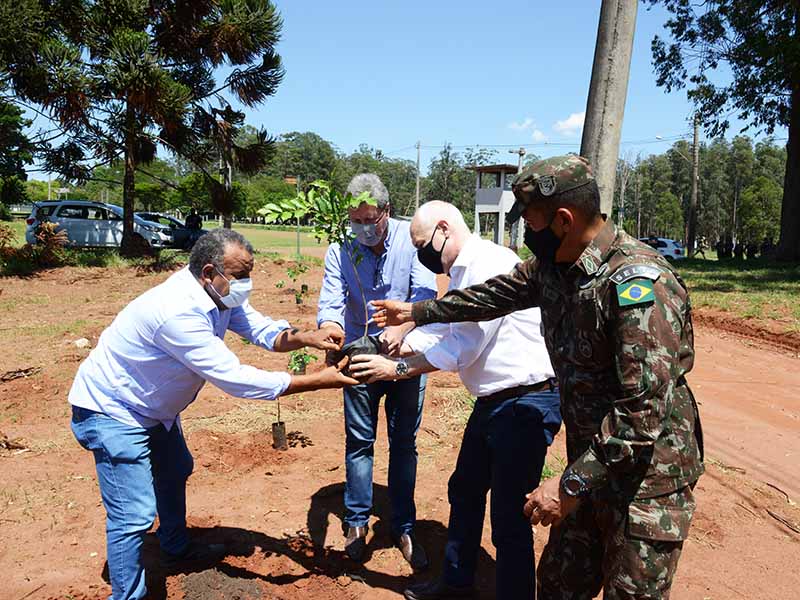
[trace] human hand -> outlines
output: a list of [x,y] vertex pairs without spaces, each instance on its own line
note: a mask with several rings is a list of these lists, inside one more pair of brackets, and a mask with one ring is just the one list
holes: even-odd
[[398,357],[402,344],[403,340],[406,334],[406,328],[399,326],[387,327],[380,335],[380,339],[382,343],[382,353]]
[[371,304],[376,310],[372,317],[372,321],[376,323],[379,327],[383,327],[401,325],[405,323],[413,321],[412,312],[412,303],[389,300],[373,300]]
[[360,385],[360,381],[343,373],[343,369],[347,366],[348,359],[345,357],[337,364],[325,367],[319,374],[320,388],[339,388],[350,385]]
[[361,382],[372,383],[377,381],[392,380],[398,378],[396,370],[396,361],[381,355],[361,354],[353,357],[348,371]]
[[299,333],[303,345],[329,351],[335,351],[340,349],[344,341],[344,333],[338,325],[334,324],[324,324],[319,329],[306,331]]
[[525,516],[529,518],[532,525],[540,524],[544,526],[557,525],[567,516],[575,510],[580,502],[579,498],[567,495],[561,489],[559,478],[555,477],[546,481],[526,496],[528,500],[523,509]]

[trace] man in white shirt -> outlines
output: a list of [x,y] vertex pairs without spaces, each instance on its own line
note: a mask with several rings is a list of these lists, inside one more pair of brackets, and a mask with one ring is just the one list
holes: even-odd
[[[451,508],[443,574],[439,579],[406,589],[405,596],[410,600],[466,597],[472,594],[488,489],[492,491],[491,513],[492,541],[496,548],[497,598],[510,599],[535,598],[535,578],[533,544],[530,523],[523,513],[527,493],[538,486],[547,449],[561,425],[558,394],[554,374],[541,332],[541,315],[536,307],[487,322],[427,326],[411,331],[403,341],[404,354],[414,353],[404,359],[365,355],[355,356],[349,370],[363,382],[402,378],[438,370],[458,371],[464,385],[477,399],[465,430],[456,466],[447,487]],[[471,234],[459,210],[451,204],[435,201],[420,206],[411,224],[411,236],[421,262],[434,272],[450,274],[450,289],[466,287],[510,271],[519,261],[519,257],[508,249]]]
[[194,464],[181,430],[179,413],[193,401],[206,381],[237,397],[268,400],[284,395],[321,388],[335,388],[358,383],[331,366],[316,374],[298,376],[266,371],[242,364],[223,341],[227,329],[268,350],[284,352],[306,346],[327,350],[339,349],[344,339],[332,332],[295,330],[285,321],[275,321],[255,311],[247,301],[252,286],[253,248],[240,233],[218,228],[199,239],[192,250],[189,266],[129,303],[101,335],[98,344],[79,368],[68,397],[72,408],[72,430],[80,445],[93,452],[101,495],[106,509],[107,555],[113,600],[137,600],[147,596],[141,553],[144,536],[158,513],[162,563],[169,567],[184,561],[220,558],[224,551],[224,545],[202,545],[189,540],[186,527],[186,483]]

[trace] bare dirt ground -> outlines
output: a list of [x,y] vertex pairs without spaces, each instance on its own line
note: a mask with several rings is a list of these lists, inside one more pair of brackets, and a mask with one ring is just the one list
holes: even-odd
[[[340,391],[328,391],[285,398],[281,411],[293,445],[286,453],[272,449],[270,427],[275,418],[275,404],[233,399],[208,385],[182,418],[196,466],[187,491],[192,533],[208,541],[226,541],[230,552],[223,563],[200,566],[193,572],[165,573],[157,567],[158,544],[150,534],[145,547],[150,595],[157,599],[396,599],[414,576],[389,541],[386,498],[387,450],[383,424],[376,452],[376,515],[369,538],[370,558],[362,567],[348,561],[342,551],[343,430]],[[104,517],[90,454],[80,449],[69,431],[67,393],[76,368],[89,351],[75,347],[74,340],[85,336],[94,344],[101,331],[130,299],[167,277],[169,273],[138,273],[133,269],[80,269],[64,268],[25,279],[0,279],[0,343],[0,500],[0,600],[57,599],[92,600],[106,598]],[[800,358],[789,348],[765,344],[742,323],[725,331],[704,325],[698,318],[696,367],[689,379],[701,404],[709,468],[696,489],[699,507],[675,583],[673,596],[676,600],[787,599],[800,598],[800,532],[800,473]],[[438,570],[446,534],[447,513],[446,484],[455,459],[467,411],[464,391],[454,374],[438,374],[430,378],[423,427],[419,434],[418,533]],[[276,280],[287,279],[284,265],[261,261],[254,272],[254,307],[300,326],[312,326],[321,268],[313,267],[301,280],[311,286],[309,301],[297,307],[291,290],[274,288]],[[287,356],[267,353],[231,335],[227,341],[245,362],[272,370],[285,369]],[[478,578],[482,598],[493,598],[494,553],[486,523]],[[561,434],[548,461],[557,471],[564,453]],[[549,532],[537,530],[537,547],[540,551]]]

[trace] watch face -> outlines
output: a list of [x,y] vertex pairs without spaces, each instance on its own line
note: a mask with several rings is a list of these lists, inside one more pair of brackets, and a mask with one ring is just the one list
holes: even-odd
[[562,481],[562,486],[564,490],[568,495],[573,496],[579,496],[584,492],[585,488],[583,481],[578,477],[574,475],[568,476]]
[[404,361],[400,361],[396,363],[396,374],[401,376],[407,374],[408,370],[408,366],[406,362]]

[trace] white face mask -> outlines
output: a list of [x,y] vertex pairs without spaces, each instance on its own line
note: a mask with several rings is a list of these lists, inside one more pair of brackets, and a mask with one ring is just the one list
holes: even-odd
[[362,224],[351,222],[350,226],[353,233],[358,241],[363,244],[370,247],[375,246],[380,242],[381,238],[377,231],[377,224]]
[[247,301],[252,290],[252,282],[250,278],[237,279],[231,280],[227,279],[222,272],[217,269],[217,271],[229,284],[229,291],[227,295],[221,296],[217,290],[210,284],[211,289],[216,293],[221,303],[225,306],[230,309],[241,306]]

